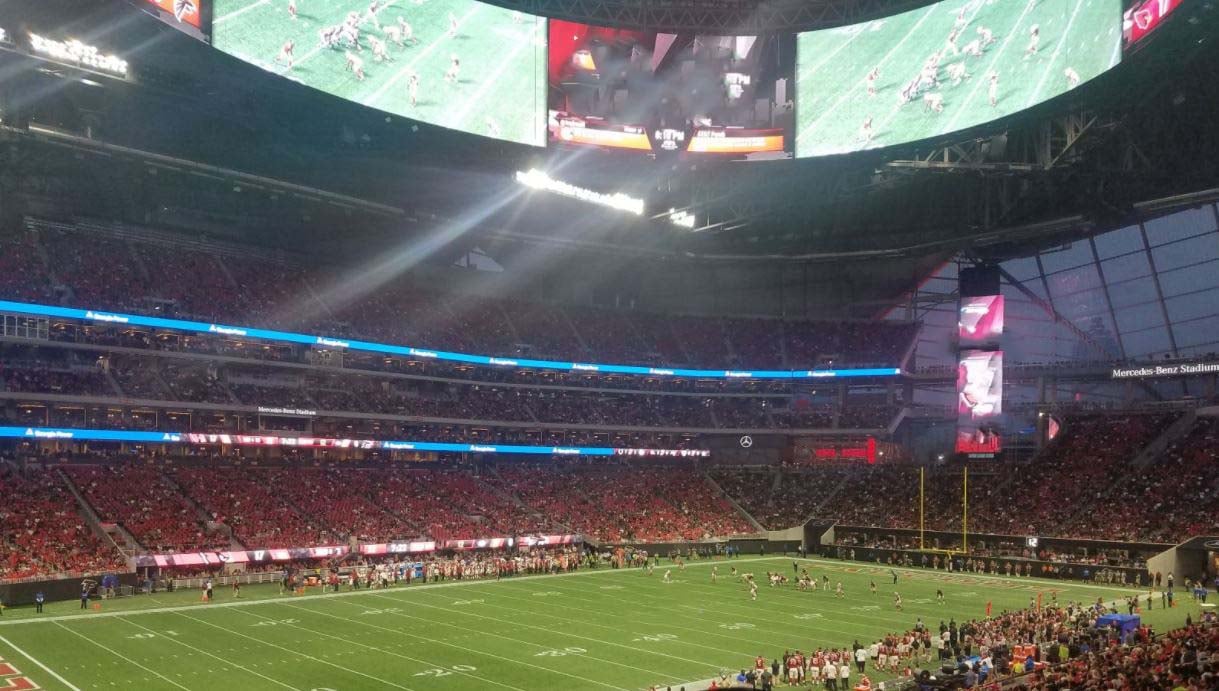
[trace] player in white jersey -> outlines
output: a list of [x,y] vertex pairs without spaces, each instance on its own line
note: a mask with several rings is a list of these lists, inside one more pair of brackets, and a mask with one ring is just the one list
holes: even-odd
[[406,21],[404,17],[398,16],[398,25],[401,30],[403,42],[414,45],[419,41],[414,37],[412,26]]
[[458,31],[458,21],[455,15],[451,11],[449,14],[449,27],[448,34],[450,38],[456,38]]
[[371,0],[367,13],[367,18],[377,30],[381,29],[378,17],[378,12],[382,9],[379,5],[379,0]]
[[997,106],[997,101],[999,77],[997,72],[992,71],[989,76],[989,83],[988,90],[989,102],[992,107]]
[[275,63],[285,65],[286,69],[291,69],[293,65],[294,55],[294,41],[290,40],[284,43],[279,53],[274,60]]
[[981,57],[983,53],[983,45],[981,39],[975,39],[966,44],[962,49],[962,51],[966,56],[977,57]]
[[1030,32],[1029,44],[1025,52],[1025,59],[1032,56],[1035,56],[1038,52],[1040,44],[1040,26],[1035,24],[1031,27]]
[[349,51],[345,51],[346,63],[345,69],[352,72],[356,76],[357,80],[362,81],[366,78],[363,68],[363,60],[353,53]]
[[[873,134],[873,119],[870,115],[865,118],[859,132],[859,138],[865,146],[872,140]],[[813,590],[817,589],[814,581],[812,585]]]
[[868,96],[875,96],[877,92],[876,83],[879,77],[879,67],[874,67],[867,75],[865,78]]
[[671,583],[671,570],[667,569],[664,573],[662,581],[665,583]]
[[288,0],[287,9],[291,19],[296,21],[297,17],[297,4],[296,0]]
[[342,28],[341,26],[323,27],[319,32],[320,45],[324,48],[334,48],[338,43]]
[[953,57],[957,56],[961,52],[958,46],[959,30],[954,28],[949,35],[946,42],[946,53],[950,51]]
[[512,22],[515,24],[522,24],[524,21],[524,17],[520,11],[514,10],[512,13]]
[[992,30],[984,26],[980,26],[975,30],[984,48],[994,43],[995,39]]
[[1064,69],[1064,75],[1067,81],[1068,89],[1074,89],[1081,81],[1079,74],[1071,67],[1069,66]]
[[419,78],[417,74],[411,74],[408,79],[408,90],[411,106],[413,107],[417,106],[419,85]]
[[836,583],[835,594],[836,598],[844,598],[845,596],[841,582],[840,581]]
[[922,70],[919,80],[919,88],[926,86],[930,88],[938,88],[939,84],[938,79],[938,67],[931,65],[927,65]]
[[718,566],[713,566],[711,573],[711,581],[713,584],[717,582],[718,574]]
[[405,47],[402,35],[401,27],[394,25],[389,25],[383,28],[387,41],[391,42],[401,47]]
[[369,41],[374,61],[377,62],[389,62],[394,60],[388,52],[387,46],[385,42],[373,36],[369,36]]
[[970,76],[967,71],[966,66],[964,62],[950,64],[947,69],[949,78],[950,78],[953,86],[959,85]]
[[962,29],[968,22],[968,18],[966,17],[967,5],[961,7],[954,21],[954,29]]
[[756,582],[751,579],[749,581],[749,585],[751,600],[756,601],[757,597],[758,588]]
[[899,93],[899,104],[904,105],[914,99],[918,92],[921,81],[920,77],[916,75]]
[[449,67],[444,76],[444,81],[451,83],[457,83],[460,70],[460,61],[456,55],[451,55],[451,62]]
[[897,591],[894,591],[894,602],[896,610],[902,611],[903,607],[902,599],[900,595]]

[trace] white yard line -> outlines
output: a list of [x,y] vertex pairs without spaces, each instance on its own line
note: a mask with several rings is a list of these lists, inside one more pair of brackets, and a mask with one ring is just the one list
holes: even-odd
[[[611,646],[673,659],[688,663],[713,667],[720,669],[721,665],[714,665],[707,662],[649,650],[628,645],[580,635],[568,632],[563,634],[571,638],[599,643]],[[554,633],[553,629],[524,623],[519,621],[508,620],[469,612],[461,611],[465,615],[477,618],[518,627],[541,630],[550,633]],[[422,603],[417,600],[409,600],[410,604],[449,613],[458,612],[449,608]],[[400,602],[408,601],[387,596],[378,596],[383,598]]]
[[[1075,21],[1080,10],[1085,5],[1085,0],[1078,0],[1065,28],[1050,57],[1048,65],[1042,74],[1033,92],[1026,101],[1026,108],[1037,102],[1037,97],[1040,93],[1049,75],[1054,69],[1054,64],[1067,41],[1071,38],[1071,28]],[[1065,81],[1065,75],[1060,75]]]
[[[824,110],[811,122],[800,131],[797,136],[797,142],[816,127],[824,118],[833,112],[854,94],[856,89],[862,87],[861,83],[851,85],[832,105]],[[915,34],[924,21],[941,7],[937,4],[933,4],[927,10],[910,31],[909,31],[876,63],[876,67],[882,68],[908,39]]]
[[[367,98],[359,102],[365,105],[372,106],[384,96],[389,89],[405,76],[414,73],[413,68],[416,63],[425,57],[438,47],[453,40],[446,31],[437,39],[429,44],[372,94]],[[459,27],[475,14],[482,5],[475,3],[472,8],[458,19]]]
[[[303,607],[288,605],[294,608],[307,612],[369,627],[374,629],[406,636],[428,642],[436,645],[440,645],[487,657],[528,667],[537,670],[541,670],[568,677],[615,689],[620,688],[588,678],[510,658],[503,657],[495,654],[455,644],[436,638],[431,638],[410,634],[404,631],[355,620]],[[430,624],[437,624],[441,622],[394,613],[389,613],[396,616],[404,616],[408,618],[426,622]],[[446,624],[451,627],[482,634],[494,635],[487,632],[468,629]],[[468,673],[462,672],[460,673],[477,678],[483,681],[489,681]],[[516,640],[515,642],[533,645],[539,645],[534,643]],[[492,681],[492,683],[503,686],[507,685]],[[348,640],[339,637],[342,641]]]
[[[89,619],[131,616],[236,607],[236,608],[283,603],[284,599],[263,599],[193,604],[133,610],[92,612],[85,614],[59,615],[44,617],[30,617],[0,622],[0,627]],[[894,567],[898,572],[934,574],[1002,582],[1043,583],[1047,588],[1056,587],[1061,589],[1078,588],[1127,593],[1141,588],[1134,586],[1102,586],[1074,581],[1034,578],[1019,578],[906,567]],[[725,566],[776,560],[781,561],[794,559],[804,562],[841,567],[846,564],[861,569],[882,568],[868,563],[807,558],[771,556],[719,560],[687,564],[687,569],[718,565]],[[503,581],[508,583],[585,576],[639,574],[640,568],[616,569],[601,567],[565,573],[514,576]],[[394,589],[387,592],[410,592],[415,589],[485,586],[496,584],[494,579],[483,579],[420,584]],[[289,603],[369,595],[368,589],[335,593],[322,593],[290,597]],[[887,566],[876,573],[887,573]]]
[[955,124],[962,114],[968,111],[970,103],[984,83],[988,83],[988,76],[994,69],[1000,58],[1017,34],[1029,12],[1033,7],[1035,3],[1029,2],[1007,34],[982,73],[976,75],[975,84],[959,108],[955,105],[956,111],[942,132],[955,132]]
[[[134,610],[93,612],[85,614],[59,615],[47,617],[33,617],[0,622],[0,627],[35,623],[54,622],[81,619],[92,619],[197,610],[252,606],[283,603],[284,599],[263,598],[258,599],[171,606]],[[632,568],[618,569],[600,567],[596,569],[584,569],[567,573],[553,574],[519,575],[505,579],[501,582],[519,582],[536,580],[587,576],[638,573],[639,569]],[[480,579],[447,581],[439,583],[420,583],[391,590],[391,592],[405,592],[416,589],[486,586],[498,582],[493,579]],[[292,603],[321,599],[329,599],[368,595],[372,592],[366,589],[332,593],[321,593],[299,596],[289,596]],[[776,557],[755,557],[731,560],[731,563],[745,563],[769,560]],[[730,563],[726,560],[696,564],[692,566]]]
[[[186,643],[173,636],[160,634],[161,638],[219,661],[225,665],[234,667],[259,677],[279,686],[296,691],[300,691],[295,687],[246,667],[231,660],[226,659],[200,648]],[[124,622],[150,633],[157,634],[154,630],[125,618],[119,618]]]
[[92,640],[92,639],[56,622],[56,626],[86,641],[92,645],[101,649],[108,654],[116,656],[130,664],[152,674],[174,686],[189,691],[188,688],[157,672],[125,656],[113,649],[102,645]]
[[[287,73],[314,57],[324,50],[332,50],[332,48],[323,47],[320,43],[305,54],[298,60],[294,60],[291,69],[286,65],[270,70],[282,75]],[[380,7],[376,11],[376,15],[396,4],[399,0],[390,0],[386,4]],[[360,23],[363,23],[363,18]]]
[[262,5],[267,4],[271,0],[257,0],[257,1],[249,5],[221,16],[213,19],[213,26],[245,13]]
[[317,657],[261,639],[246,635],[238,631],[214,624],[179,612],[178,615],[189,620],[254,641],[259,644],[269,646],[309,660],[369,679],[373,681],[407,691],[415,691],[408,687],[358,671],[354,669],[347,668]]
[[[545,650],[551,649],[553,646],[462,626],[446,622],[441,622],[421,617],[417,617],[401,613],[391,613],[397,616],[402,616],[434,624],[438,624],[464,631],[492,636],[517,643],[536,647]],[[659,676],[666,676],[662,673],[591,655],[584,653],[580,657]],[[473,612],[465,610],[456,610],[451,608],[437,607],[443,611],[459,615],[476,616]],[[486,603],[487,607],[496,607],[517,613],[532,613],[527,611]],[[552,615],[542,615],[583,626],[585,623],[562,617],[556,617]],[[655,655],[655,652],[632,646],[622,646],[636,651]],[[597,639],[587,638],[597,642],[612,646],[621,645]],[[558,633],[556,630],[533,626],[528,628],[542,628],[545,632]],[[387,599],[395,599],[388,596],[381,596]],[[504,597],[501,593],[495,597]],[[619,633],[631,633],[619,630]],[[420,605],[417,601],[411,604]],[[570,638],[570,634],[562,634]],[[421,605],[427,607],[432,607],[428,605]]]
[[454,117],[443,124],[454,129],[459,129],[473,108],[492,87],[496,86],[498,80],[508,68],[512,66],[518,55],[526,49],[534,48],[532,38],[528,41],[521,42],[506,58],[499,60],[499,66],[490,76],[484,78],[479,88],[465,102],[463,106]]
[[62,676],[4,637],[0,635],[0,642],[12,649],[36,665],[52,677],[72,691],[81,691],[81,689],[68,681]]

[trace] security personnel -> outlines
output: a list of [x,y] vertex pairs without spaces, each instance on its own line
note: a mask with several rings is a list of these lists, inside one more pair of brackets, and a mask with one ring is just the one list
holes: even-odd
[[42,591],[38,591],[35,596],[36,613],[43,613],[43,606],[45,602],[45,596]]

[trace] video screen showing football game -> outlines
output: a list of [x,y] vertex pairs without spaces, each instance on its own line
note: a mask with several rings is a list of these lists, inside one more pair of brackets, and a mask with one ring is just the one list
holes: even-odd
[[213,46],[267,70],[339,97],[401,116],[462,131],[532,145],[545,145],[545,111],[546,19],[470,0],[215,0],[213,15]]
[[976,126],[1018,112],[1071,90],[1118,64],[1122,53],[1121,0],[946,0],[923,8],[864,23],[800,34],[797,39],[797,88],[796,155],[800,157],[832,155],[917,141]]
[[551,141],[568,145],[634,150],[655,155],[669,153],[714,154],[731,158],[787,158],[791,156],[794,113],[790,83],[795,66],[795,36],[722,36],[631,31],[554,20],[550,21],[549,101],[548,126]]

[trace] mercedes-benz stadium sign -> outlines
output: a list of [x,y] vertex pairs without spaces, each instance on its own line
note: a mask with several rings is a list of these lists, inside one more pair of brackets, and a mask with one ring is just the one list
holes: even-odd
[[1195,361],[1172,364],[1138,366],[1124,367],[1115,367],[1111,369],[1111,379],[1136,379],[1177,376],[1192,376],[1219,373],[1219,362],[1199,362]]

